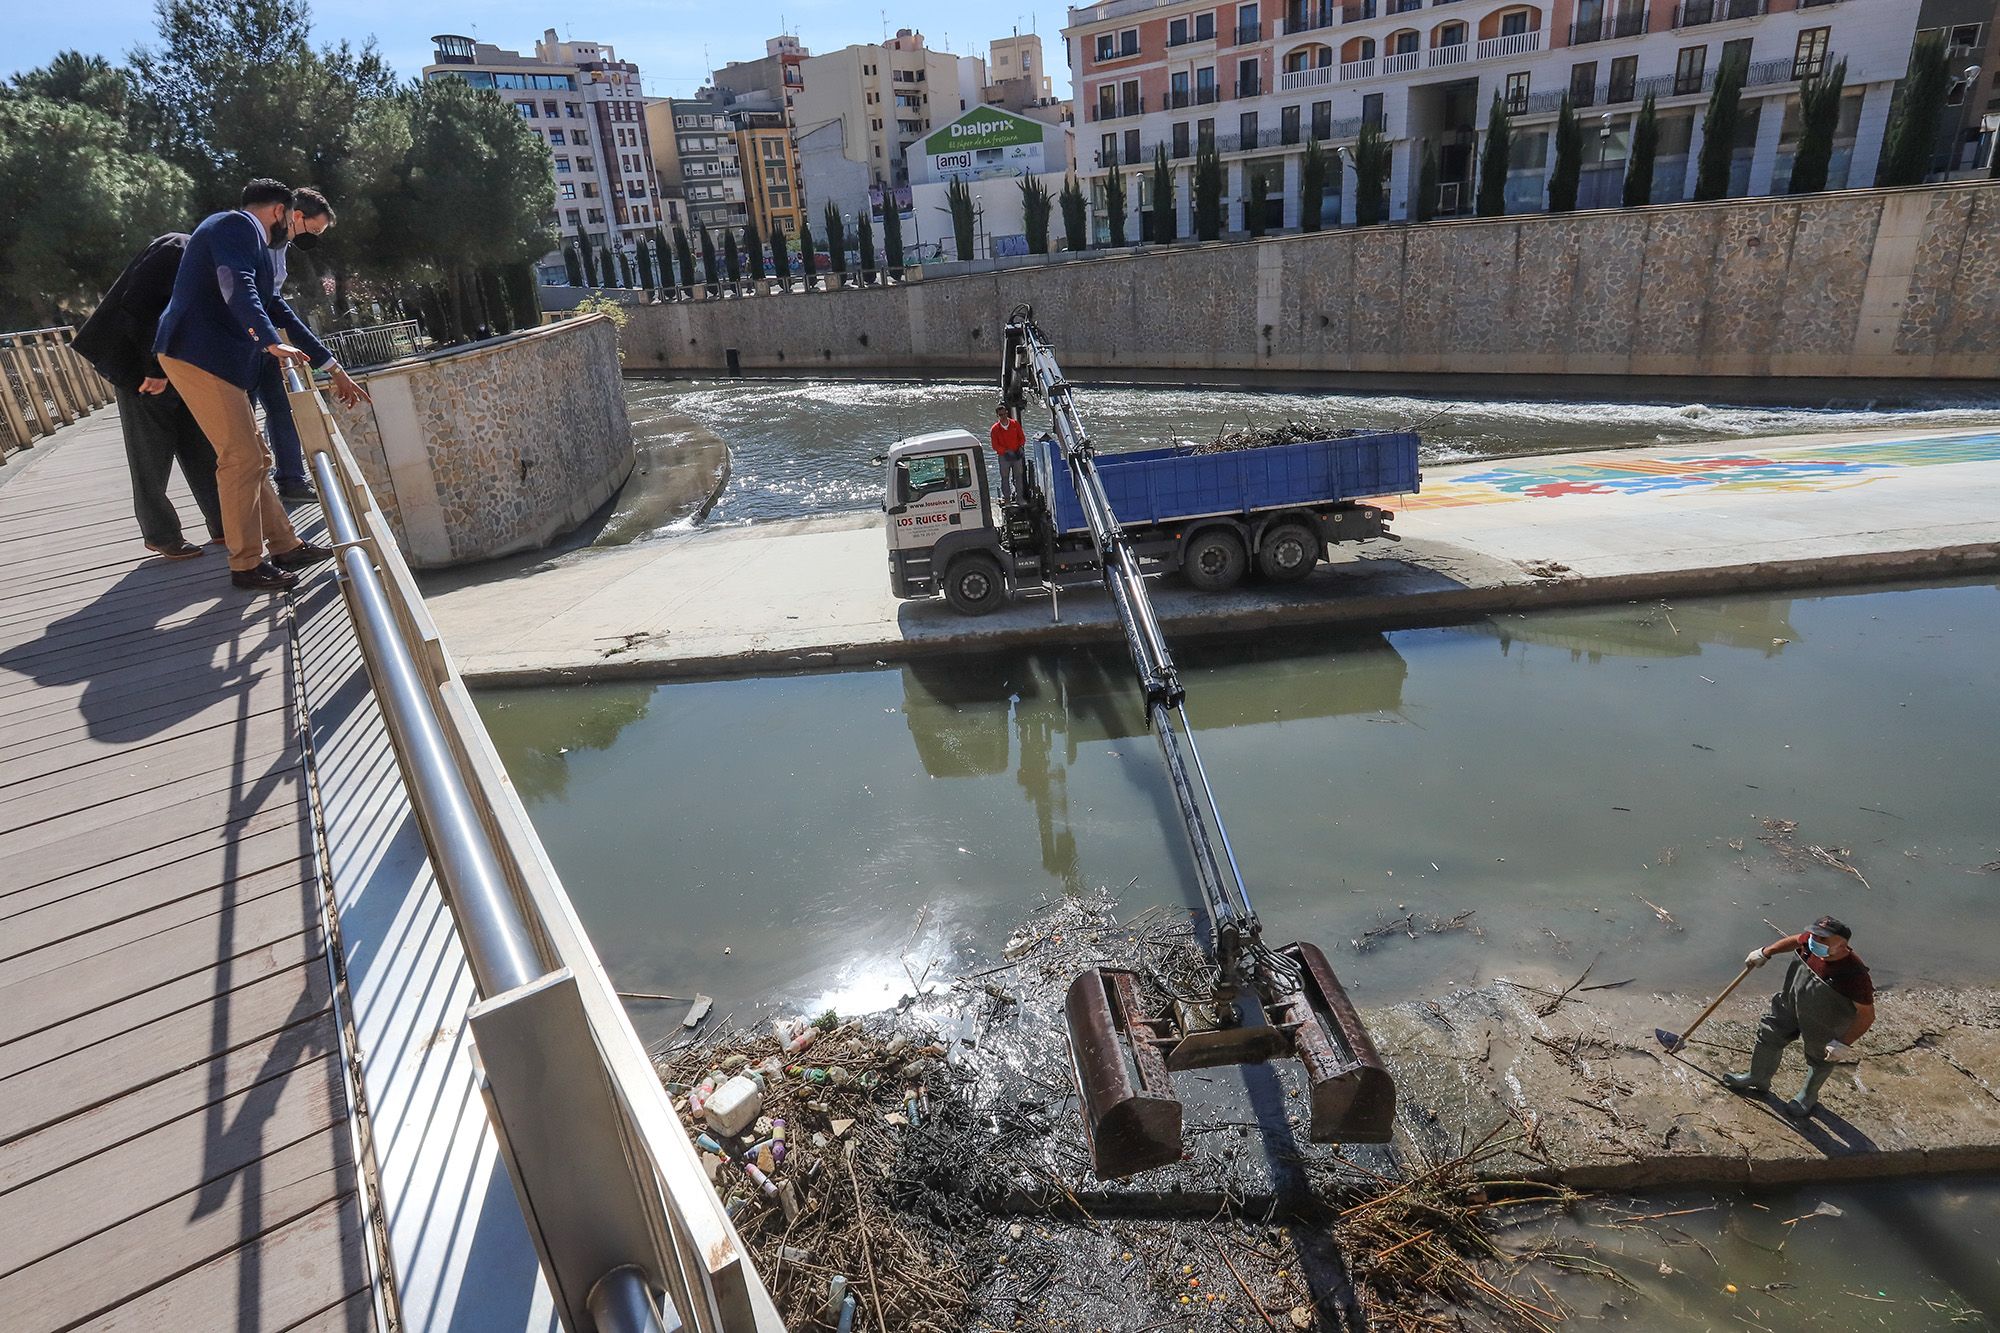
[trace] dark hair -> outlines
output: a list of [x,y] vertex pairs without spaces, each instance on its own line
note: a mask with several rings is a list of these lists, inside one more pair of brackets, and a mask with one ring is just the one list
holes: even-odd
[[1812,930],[1819,933],[1834,935],[1846,940],[1851,940],[1851,929],[1844,923],[1828,915],[1822,915],[1812,923]]
[[995,409],[996,415],[1001,414],[1011,414],[1011,407],[1006,401],[997,402]]
[[322,192],[312,187],[301,187],[294,192],[291,206],[303,216],[309,219],[325,216],[330,227],[338,221],[333,209]]
[[289,207],[293,202],[294,194],[290,187],[277,180],[269,178],[257,178],[250,181],[243,189],[239,203],[241,207],[248,208],[274,203],[281,203]]

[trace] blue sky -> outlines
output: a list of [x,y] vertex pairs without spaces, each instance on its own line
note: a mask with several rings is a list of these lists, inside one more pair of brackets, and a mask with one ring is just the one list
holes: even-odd
[[[443,32],[467,33],[504,48],[527,51],[550,25],[563,35],[612,43],[621,57],[640,64],[648,93],[686,95],[702,84],[706,71],[731,59],[761,58],[765,39],[789,27],[815,52],[882,38],[884,8],[829,0],[777,0],[751,7],[680,0],[595,0],[587,4],[524,3],[520,0],[464,0],[449,4],[418,0],[390,5],[377,0],[317,0],[313,7],[315,33],[322,42],[340,38],[358,41],[372,34],[399,75],[414,76],[430,58],[430,35]],[[22,0],[5,24],[7,39],[0,74],[38,66],[61,50],[73,48],[114,58],[155,35],[152,0],[83,0],[79,3]],[[1003,3],[982,20],[969,19],[963,6],[942,0],[906,0],[886,11],[888,31],[907,26],[922,30],[930,43],[966,55],[984,55],[991,39],[1019,29],[1040,31],[1058,95],[1069,93],[1059,35],[1067,10],[1053,0],[1040,0],[1040,10],[1018,0],[1019,12]]]

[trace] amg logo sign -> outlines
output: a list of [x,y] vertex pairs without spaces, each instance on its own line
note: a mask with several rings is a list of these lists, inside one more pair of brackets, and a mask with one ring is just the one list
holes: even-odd
[[941,172],[955,170],[969,170],[972,165],[972,156],[970,152],[957,152],[939,155],[936,160],[936,169]]

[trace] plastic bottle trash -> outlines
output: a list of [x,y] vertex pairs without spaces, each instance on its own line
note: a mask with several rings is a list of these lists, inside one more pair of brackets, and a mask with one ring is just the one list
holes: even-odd
[[853,1294],[849,1294],[844,1299],[842,1303],[837,1327],[838,1333],[851,1333],[856,1309],[856,1300]]
[[837,1274],[829,1282],[829,1298],[821,1319],[829,1321],[837,1317],[847,1293],[848,1281],[845,1275]]
[[721,1136],[732,1137],[740,1133],[754,1121],[762,1108],[762,1094],[751,1079],[738,1076],[723,1082],[705,1102],[703,1113],[710,1128]]
[[699,1132],[695,1139],[697,1145],[704,1150],[728,1161],[729,1155],[712,1136],[705,1132]]
[[742,1165],[743,1172],[758,1186],[760,1191],[768,1197],[775,1197],[777,1192],[775,1184],[768,1177],[755,1163],[745,1161]]
[[771,1145],[774,1159],[780,1163],[784,1160],[787,1149],[787,1131],[785,1119],[779,1118],[772,1121],[772,1136]]

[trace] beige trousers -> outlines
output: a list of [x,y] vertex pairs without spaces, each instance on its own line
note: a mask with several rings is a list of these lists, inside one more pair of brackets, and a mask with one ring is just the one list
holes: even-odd
[[223,379],[184,361],[161,355],[161,367],[215,449],[218,460],[216,479],[231,571],[248,571],[265,561],[267,545],[271,553],[290,551],[301,544],[270,478],[271,455],[258,428],[248,393]]

